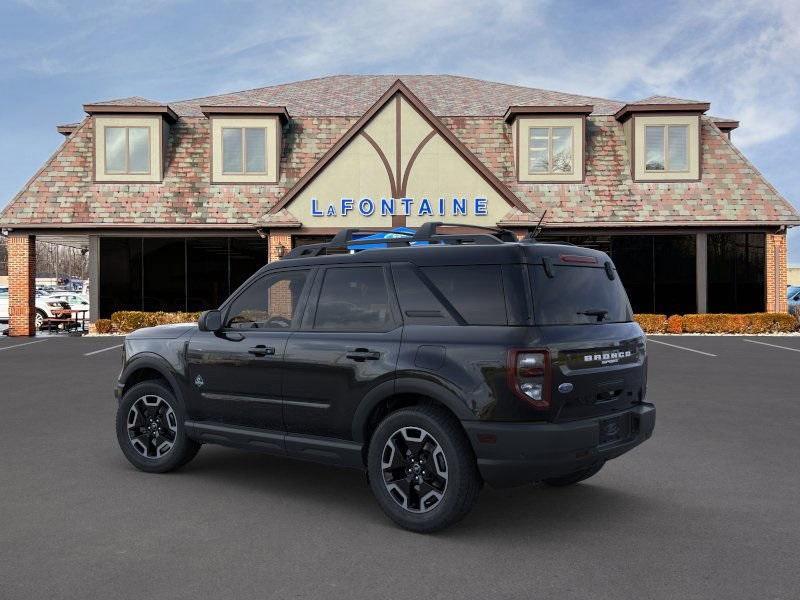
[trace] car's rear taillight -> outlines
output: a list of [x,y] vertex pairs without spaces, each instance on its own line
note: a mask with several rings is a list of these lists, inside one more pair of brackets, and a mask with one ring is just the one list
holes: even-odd
[[548,351],[542,350],[512,350],[509,355],[509,363],[508,374],[510,387],[518,396],[536,408],[542,410],[549,408],[551,396],[550,391],[550,363]]

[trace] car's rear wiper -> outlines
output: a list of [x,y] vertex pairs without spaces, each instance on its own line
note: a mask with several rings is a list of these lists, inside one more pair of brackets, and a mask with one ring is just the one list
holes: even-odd
[[609,311],[604,309],[588,309],[584,311],[578,311],[577,314],[597,317],[597,321],[600,322],[607,316]]

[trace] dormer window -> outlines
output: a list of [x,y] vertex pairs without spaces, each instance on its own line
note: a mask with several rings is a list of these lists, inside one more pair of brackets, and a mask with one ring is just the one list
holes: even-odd
[[282,125],[288,121],[289,117],[285,107],[253,106],[201,106],[201,111],[209,118],[211,138],[211,182],[215,184],[236,183],[277,183],[280,176],[279,168],[280,162]]
[[106,175],[148,174],[150,170],[150,127],[143,127],[139,126],[131,127],[108,126],[104,128],[105,142],[105,158],[104,165]]
[[688,125],[646,125],[645,130],[645,171],[673,172],[686,172],[689,168]]
[[594,110],[591,105],[562,106],[510,106],[505,115],[504,120],[510,124],[515,151],[515,165],[518,181],[526,183],[579,183],[583,181],[584,171],[584,150],[586,126],[586,117]]
[[264,127],[221,127],[222,145],[222,173],[226,175],[231,174],[267,174],[267,149],[268,129]]
[[164,166],[165,143],[169,135],[169,124],[177,120],[177,114],[167,106],[137,98],[135,103],[114,102],[84,105],[84,110],[92,117],[94,134],[94,180],[99,183],[158,183],[162,181]]
[[639,182],[675,182],[700,180],[701,128],[701,116],[709,107],[709,103],[658,96],[654,96],[643,100],[624,105],[614,116],[622,124],[626,145],[629,151],[632,180]]

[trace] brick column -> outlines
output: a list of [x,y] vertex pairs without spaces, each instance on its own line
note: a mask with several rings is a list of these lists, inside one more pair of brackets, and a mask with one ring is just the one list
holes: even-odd
[[282,245],[287,253],[292,249],[291,234],[289,231],[283,230],[270,230],[269,234],[268,249],[268,262],[279,260],[278,251],[278,247]]
[[11,234],[8,238],[9,306],[9,336],[28,336],[35,335],[35,288],[36,266],[35,236],[29,235]]
[[785,233],[778,234],[766,234],[765,247],[765,309],[769,312],[787,312],[788,308],[786,295],[787,281],[787,246]]

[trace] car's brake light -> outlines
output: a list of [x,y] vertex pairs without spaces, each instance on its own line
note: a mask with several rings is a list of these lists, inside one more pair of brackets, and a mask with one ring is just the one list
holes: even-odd
[[591,256],[577,255],[572,255],[562,254],[560,256],[560,260],[565,263],[588,264],[597,264],[597,259]]
[[542,410],[549,408],[551,396],[550,391],[550,366],[549,353],[545,350],[512,350],[509,354],[508,376],[511,389],[521,398],[536,408]]

